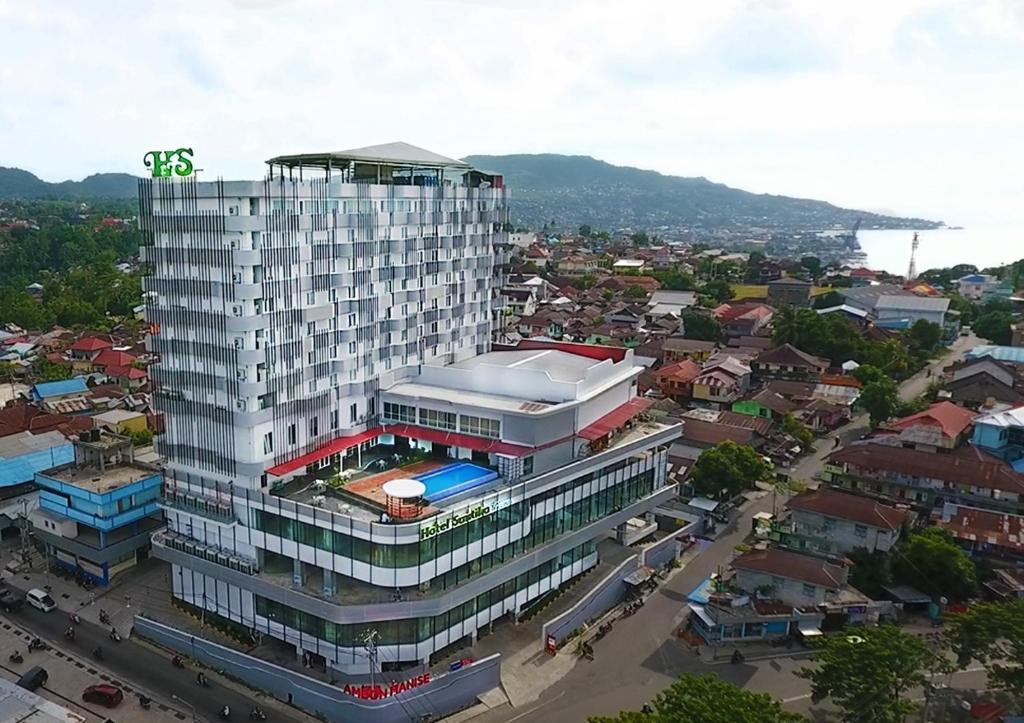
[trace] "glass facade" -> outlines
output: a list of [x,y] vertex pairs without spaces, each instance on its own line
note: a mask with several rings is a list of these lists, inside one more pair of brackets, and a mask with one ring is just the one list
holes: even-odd
[[386,402],[384,404],[384,418],[389,421],[412,424],[416,424],[416,407]]
[[[408,568],[428,562],[525,520],[533,510],[560,495],[580,497],[558,509],[534,518],[527,535],[489,554],[493,559],[497,554],[501,561],[552,539],[561,534],[579,529],[654,492],[655,470],[650,469],[620,480],[607,479],[608,486],[583,497],[581,487],[594,480],[594,475],[587,474],[542,493],[418,542],[402,544],[383,544],[262,510],[253,510],[253,527],[267,533],[382,568]],[[462,566],[468,570],[455,569],[448,573],[459,581],[473,574],[472,567],[483,567],[483,558],[478,558]],[[614,467],[625,468],[627,460],[600,471],[604,476]]]
[[[378,632],[378,645],[414,644],[427,640],[476,615],[562,570],[568,571],[575,562],[583,560],[596,551],[596,542],[589,541],[514,578],[449,611],[433,617],[383,621],[361,624],[336,624],[280,603],[255,595],[255,610],[258,615],[303,633],[342,647],[361,647],[369,630]],[[569,575],[552,582],[552,588],[570,579]]]

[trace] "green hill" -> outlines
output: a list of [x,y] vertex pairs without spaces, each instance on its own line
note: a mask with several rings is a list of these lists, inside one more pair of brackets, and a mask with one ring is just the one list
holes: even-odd
[[104,173],[91,175],[81,181],[66,181],[55,183],[43,181],[30,172],[15,168],[0,167],[0,198],[46,199],[76,199],[101,197],[112,198],[131,198],[137,195],[137,178],[129,174],[117,173]]
[[668,176],[652,171],[614,165],[586,156],[570,156],[554,154],[517,154],[513,155],[476,155],[465,157],[466,161],[479,168],[503,174],[513,196],[513,223],[537,228],[552,220],[560,228],[575,228],[582,224],[610,230],[624,228],[651,229],[663,226],[709,229],[728,227],[759,227],[789,229],[823,229],[838,224],[848,228],[860,217],[864,228],[932,228],[942,224],[922,219],[889,217],[837,207],[827,202],[747,192],[699,177]]

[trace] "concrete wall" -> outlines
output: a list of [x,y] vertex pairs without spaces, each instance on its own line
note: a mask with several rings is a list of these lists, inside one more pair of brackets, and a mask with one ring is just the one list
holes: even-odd
[[[478,696],[500,685],[500,655],[491,656],[459,670],[442,675],[414,689],[379,700],[363,700],[345,693],[341,688],[244,654],[143,617],[136,616],[134,632],[172,650],[191,657],[210,667],[218,669],[252,687],[269,693],[331,723],[409,723],[411,710],[418,715],[431,714],[436,717],[448,715],[476,703]],[[395,681],[415,677],[411,674],[396,674]]]
[[697,523],[691,523],[675,531],[671,535],[660,541],[644,548],[641,554],[641,564],[657,569],[662,568],[676,558],[681,550],[683,544],[676,539],[684,534],[695,532],[698,527]]
[[542,631],[542,643],[546,642],[548,635],[554,635],[557,645],[561,645],[571,632],[579,628],[588,620],[609,610],[625,598],[627,586],[623,579],[640,567],[640,556],[638,555],[627,559],[611,572],[574,607],[545,624]]

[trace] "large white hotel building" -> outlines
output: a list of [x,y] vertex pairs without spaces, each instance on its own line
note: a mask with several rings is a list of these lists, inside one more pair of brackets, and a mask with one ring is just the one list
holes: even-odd
[[[643,419],[646,402],[635,395],[639,369],[628,350],[534,342],[509,350],[490,349],[507,249],[508,196],[501,177],[407,144],[397,143],[348,151],[273,158],[265,180],[235,182],[147,178],[140,186],[142,255],[153,271],[145,284],[152,350],[161,356],[152,373],[167,431],[158,442],[168,461],[164,499],[168,529],[154,537],[154,553],[171,564],[174,597],[292,646],[314,662],[347,674],[424,664],[598,564],[597,545],[674,494],[666,475],[666,450],[680,430]],[[374,633],[377,660],[371,661],[364,643]]]

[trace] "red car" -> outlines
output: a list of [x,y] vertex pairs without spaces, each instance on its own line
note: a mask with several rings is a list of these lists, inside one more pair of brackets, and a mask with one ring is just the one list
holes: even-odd
[[115,686],[108,684],[100,684],[87,687],[83,692],[82,697],[83,701],[102,705],[111,708],[115,707],[121,703],[124,697],[122,690]]

